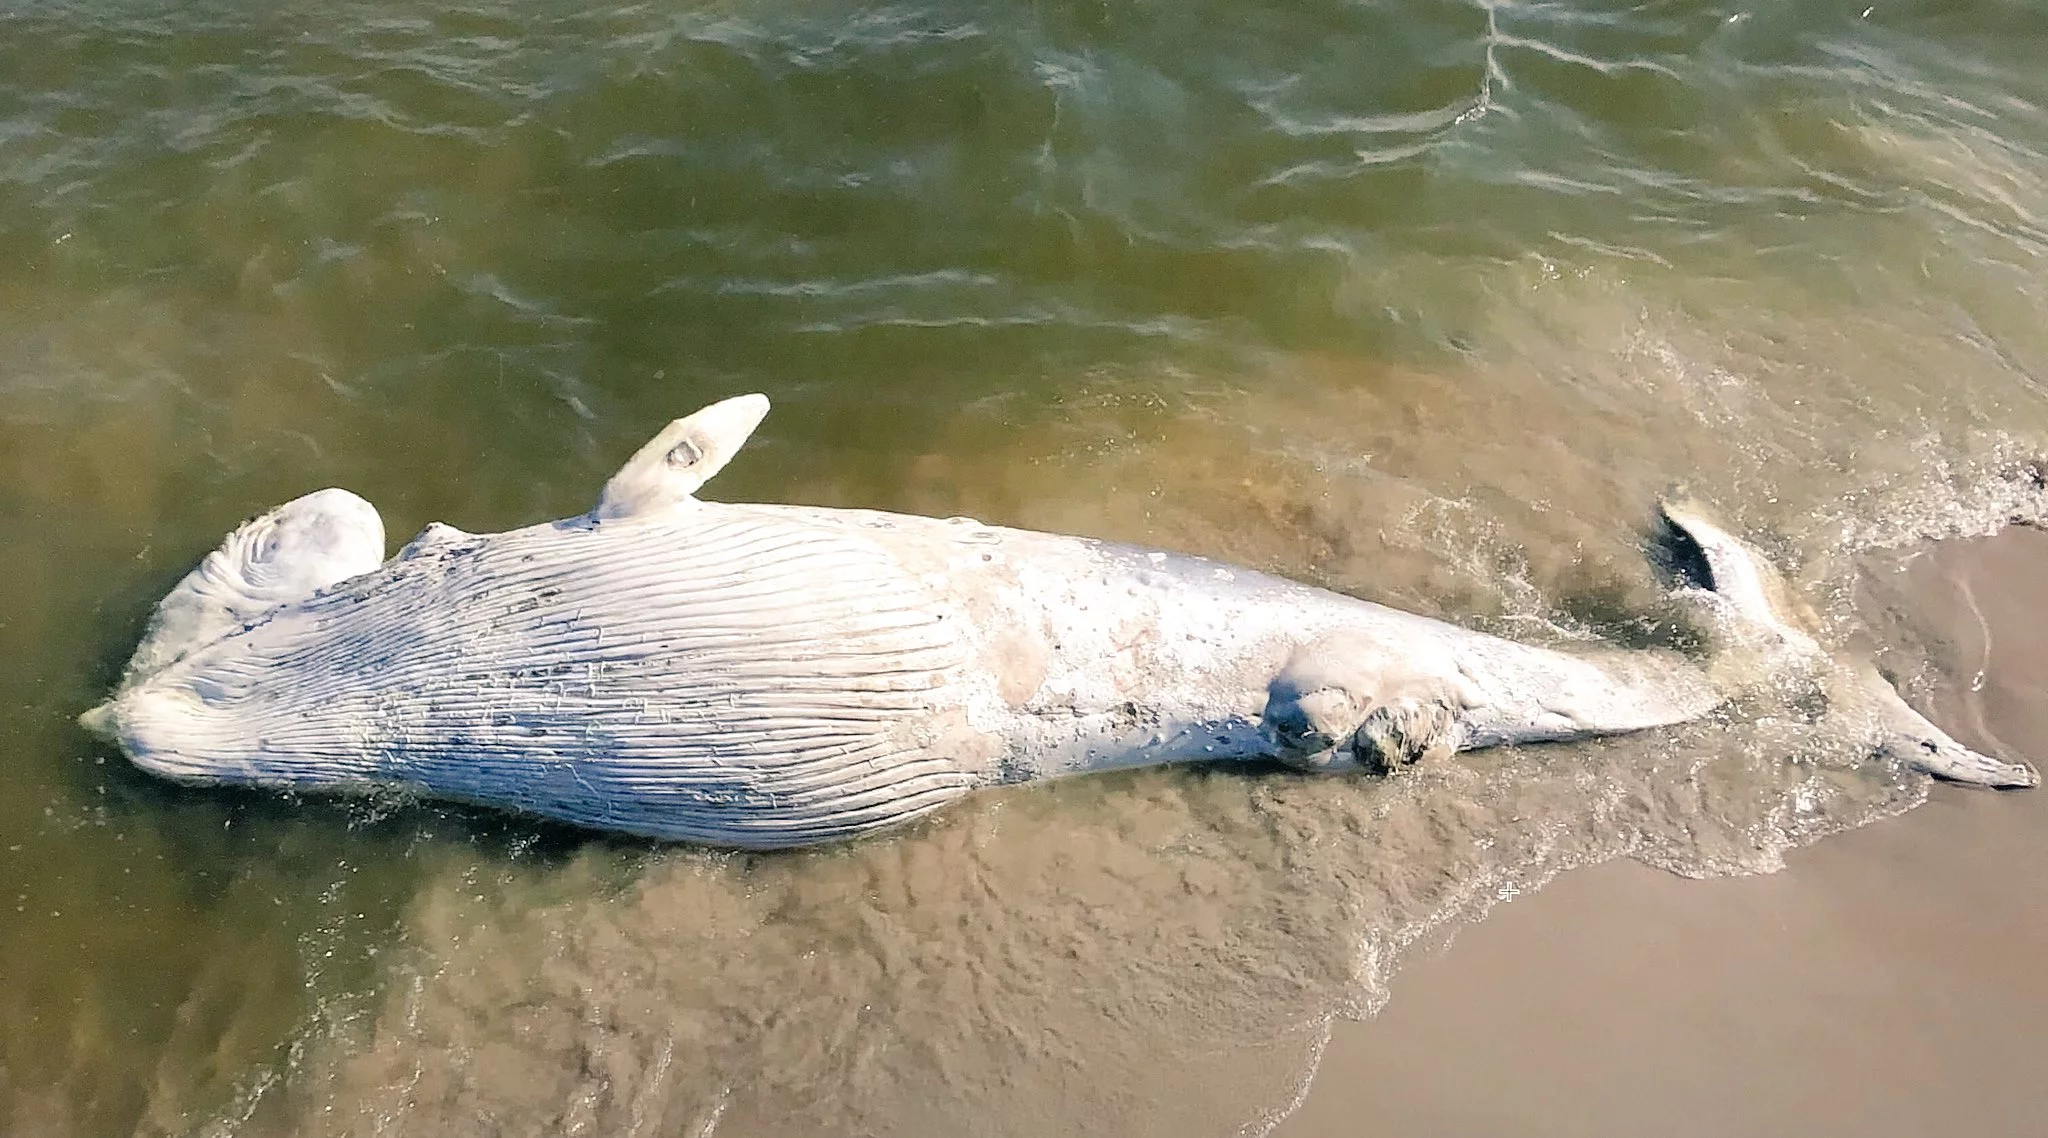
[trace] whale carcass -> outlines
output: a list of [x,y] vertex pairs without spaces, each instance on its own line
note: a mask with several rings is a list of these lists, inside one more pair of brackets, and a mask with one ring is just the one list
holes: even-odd
[[[161,602],[117,692],[83,718],[146,770],[182,782],[325,790],[393,787],[632,834],[753,849],[796,846],[859,835],[922,815],[978,788],[1119,767],[1193,760],[1266,759],[1313,771],[1386,770],[1457,750],[1640,730],[1701,717],[1723,701],[1703,667],[1673,652],[1567,652],[1523,644],[1210,560],[1072,537],[882,512],[700,501],[695,492],[731,458],[766,414],[766,398],[730,398],[669,425],[616,473],[589,514],[491,535],[432,525],[387,561],[381,519],[367,502],[341,489],[313,492],[245,523]],[[1665,515],[1710,578],[1698,596],[1785,656],[1819,651],[1780,614],[1769,564],[1698,514],[1670,507]],[[1876,742],[1937,775],[1993,785],[2032,785],[2036,772],[1965,750],[1885,690],[1888,726]]]

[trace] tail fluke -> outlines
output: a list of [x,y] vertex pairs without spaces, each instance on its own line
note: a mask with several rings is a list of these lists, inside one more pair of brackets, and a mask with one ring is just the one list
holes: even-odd
[[1807,657],[1820,654],[1819,644],[1799,626],[1803,617],[1783,578],[1764,556],[1720,527],[1702,506],[1686,498],[1673,496],[1660,501],[1660,517],[1667,527],[1673,554],[1680,563],[1674,568],[1700,599],[1707,600],[1735,630],[1770,647]]
[[[1785,661],[1818,665],[1826,663],[1818,641],[1799,627],[1804,615],[1786,583],[1766,558],[1716,524],[1700,505],[1676,496],[1660,503],[1661,518],[1668,525],[1678,572],[1692,587],[1686,591],[1707,602],[1735,634]],[[1856,667],[1854,683],[1868,699],[1877,734],[1876,752],[1941,779],[1988,787],[2033,787],[2042,780],[2031,764],[2006,762],[1968,749],[1910,707],[1871,666]]]

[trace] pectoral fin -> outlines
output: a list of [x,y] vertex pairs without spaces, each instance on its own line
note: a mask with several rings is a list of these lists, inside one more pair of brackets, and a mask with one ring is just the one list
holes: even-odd
[[766,415],[770,401],[762,394],[748,394],[724,400],[671,423],[633,455],[606,484],[592,516],[603,522],[654,515],[691,500],[695,492],[731,460]]

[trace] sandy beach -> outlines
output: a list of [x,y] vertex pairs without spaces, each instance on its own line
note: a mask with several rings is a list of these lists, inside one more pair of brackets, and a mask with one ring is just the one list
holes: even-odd
[[[1339,1022],[1304,1104],[1273,1132],[1282,1138],[1352,1135],[1457,1136],[1931,1135],[2033,1136],[2048,1125],[2048,896],[2048,792],[1987,793],[1937,785],[1925,806],[1792,854],[1784,873],[1693,882],[1625,860],[1563,875],[1545,889],[1500,906],[1442,953],[1410,964],[1394,981],[1390,1005],[1370,1022]],[[1867,561],[1863,607],[1883,641],[1922,644],[1942,676],[1914,700],[1938,722],[1975,748],[2041,763],[2048,747],[2048,532],[2014,527],[1995,537]]]

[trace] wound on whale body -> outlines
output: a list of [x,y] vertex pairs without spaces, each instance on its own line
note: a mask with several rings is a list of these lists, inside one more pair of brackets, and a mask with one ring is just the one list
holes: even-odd
[[[1129,766],[1187,761],[1266,760],[1313,772],[1385,772],[1462,750],[1636,731],[1697,719],[1724,705],[1730,668],[1659,650],[1569,652],[1525,644],[1206,559],[1081,538],[874,511],[700,501],[695,493],[739,451],[769,409],[766,397],[746,394],[672,422],[611,477],[589,514],[489,535],[433,524],[389,560],[378,512],[347,490],[318,490],[239,526],[161,601],[117,691],[81,719],[147,771],[183,782],[333,791],[391,788],[644,836],[746,848],[795,847],[864,834],[923,815],[977,788]],[[1915,713],[1872,671],[1834,663],[1805,631],[1769,563],[1690,504],[1669,502],[1661,515],[1692,574],[1680,591],[1719,632],[1742,673],[1793,668],[1862,703],[1874,752],[1949,779],[1994,786],[2035,785],[2035,770],[1968,751]]]

